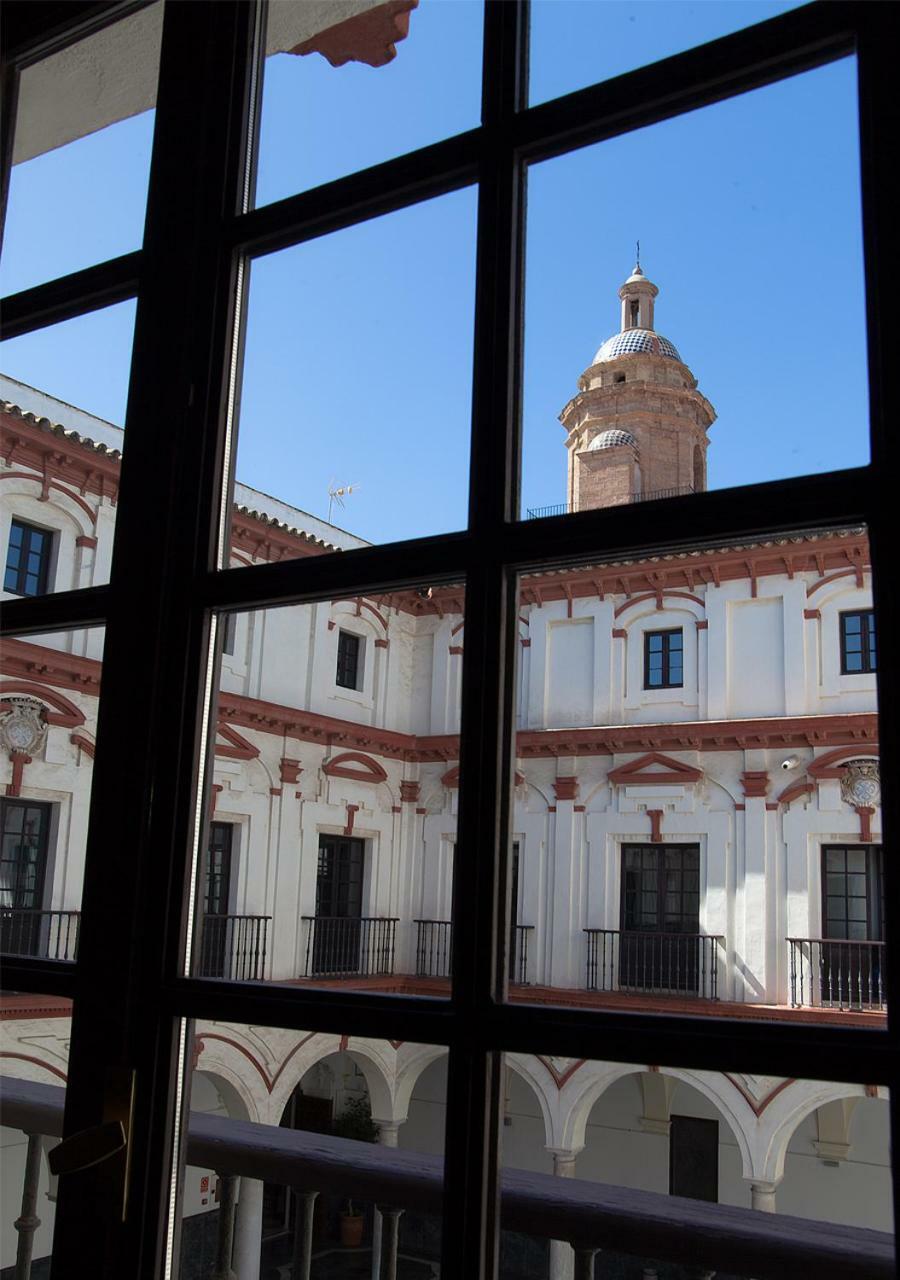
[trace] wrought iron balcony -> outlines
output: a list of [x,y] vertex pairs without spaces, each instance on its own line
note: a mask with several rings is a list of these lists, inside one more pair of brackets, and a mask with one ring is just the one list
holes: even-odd
[[268,927],[272,917],[257,915],[243,915],[207,914],[203,919],[201,936],[199,976],[207,978],[222,978],[231,980],[262,981],[265,977]]
[[884,1010],[887,1005],[886,973],[884,963],[885,943],[880,941],[789,938],[791,1005],[853,1010]]
[[80,911],[50,911],[5,907],[0,907],[0,951],[9,955],[74,962],[76,958]]
[[305,976],[340,978],[363,976],[394,975],[394,955],[397,918],[303,916],[307,929]]
[[[630,493],[625,497],[623,505],[628,504],[662,499],[693,494],[695,490],[693,485],[685,485]],[[574,506],[570,503],[562,503],[543,507],[527,509],[527,519],[545,518],[574,512]]]
[[[452,927],[450,921],[430,920],[414,920],[417,930],[415,972],[417,977],[450,977],[452,964]],[[533,925],[516,925],[514,948],[510,963],[510,981],[522,985],[528,984],[528,941]]]
[[[500,1220],[503,1228],[541,1238],[572,1242],[576,1277],[593,1276],[596,1250],[616,1251],[672,1263],[696,1273],[731,1273],[736,1261],[760,1280],[780,1280],[787,1275],[809,1274],[820,1280],[889,1280],[896,1275],[893,1234],[724,1205],[555,1175],[505,1168],[500,1172]],[[323,1192],[383,1206],[387,1222],[381,1272],[383,1280],[396,1280],[397,1210],[439,1215],[444,1207],[444,1158],[279,1126],[192,1112],[186,1130],[186,1164],[221,1172],[222,1188],[217,1225],[218,1256],[227,1257],[233,1241],[235,1218],[235,1179],[241,1177]],[[0,1118],[5,1126],[25,1132],[38,1150],[42,1135],[53,1138],[63,1135],[64,1088],[5,1076]],[[36,1159],[25,1166],[22,1204],[35,1204],[40,1162]],[[31,1243],[36,1220],[23,1212],[20,1219]],[[312,1219],[298,1215],[298,1232],[311,1230]],[[304,1258],[302,1236],[294,1256]]]
[[641,992],[655,994],[693,996],[713,1000],[718,999],[718,975],[720,955],[725,939],[718,935],[585,929],[587,944],[587,986],[588,990]]

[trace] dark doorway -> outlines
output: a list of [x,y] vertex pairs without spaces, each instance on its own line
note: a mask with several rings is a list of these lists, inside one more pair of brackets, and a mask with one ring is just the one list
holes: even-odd
[[630,845],[623,849],[621,940],[619,959],[619,983],[621,987],[692,993],[698,991],[700,974],[699,935],[699,845]]
[[882,959],[884,932],[883,848],[876,845],[823,846],[823,938],[821,968],[821,995],[824,1002],[856,1006],[883,1002],[886,996]]
[[2,827],[2,848],[0,852],[0,950],[10,954],[25,956],[40,956],[42,952],[44,892],[51,812],[51,804],[3,799],[0,803],[0,823]]
[[365,841],[357,838],[320,834],[316,891],[316,914],[312,964],[313,973],[357,973],[360,968],[361,923]]
[[234,824],[213,821],[210,826],[204,900],[204,917],[201,950],[201,974],[205,977],[230,977],[228,959],[231,948],[229,936],[229,912]]
[[671,1115],[670,1131],[669,1194],[713,1202],[718,1202],[718,1120]]

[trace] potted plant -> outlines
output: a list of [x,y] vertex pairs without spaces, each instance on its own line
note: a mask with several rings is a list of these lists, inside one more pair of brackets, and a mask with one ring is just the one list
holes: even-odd
[[[350,1099],[333,1123],[333,1131],[338,1136],[358,1141],[375,1142],[379,1135],[379,1128],[372,1120],[369,1099],[365,1094]],[[346,1208],[340,1215],[340,1237],[342,1246],[346,1248],[359,1248],[362,1242],[364,1226],[364,1214],[354,1207],[353,1201],[348,1199]]]

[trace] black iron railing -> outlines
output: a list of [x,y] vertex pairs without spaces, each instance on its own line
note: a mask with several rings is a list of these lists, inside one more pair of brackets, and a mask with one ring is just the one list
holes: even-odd
[[[695,492],[694,485],[684,485],[630,493],[624,498],[623,503],[636,503],[646,501],[650,501],[691,494]],[[537,508],[527,508],[527,519],[544,518],[573,512],[575,508],[571,503],[563,503]]]
[[252,981],[262,981],[265,977],[268,927],[272,917],[257,915],[208,915],[203,918],[201,935],[199,977]]
[[417,930],[416,941],[415,974],[420,977],[440,977],[447,978],[451,977],[452,953],[452,926],[450,921],[418,919],[414,921]]
[[885,942],[788,938],[790,966],[791,1005],[846,1009],[885,1009],[887,1004],[886,974],[884,964]]
[[[438,920],[415,920],[417,931],[415,970],[416,976],[451,977],[452,952],[451,922]],[[528,941],[533,925],[516,925],[513,953],[510,959],[510,979],[513,983],[528,984]]]
[[587,986],[588,990],[642,992],[671,995],[692,995],[711,1000],[718,999],[718,975],[721,950],[724,946],[724,937],[718,935],[585,929],[587,944]]
[[68,961],[74,961],[76,958],[80,911],[49,911],[8,907],[0,907],[0,952],[16,956]]
[[390,975],[394,974],[394,958],[396,918],[306,916],[307,934],[305,976],[336,977]]

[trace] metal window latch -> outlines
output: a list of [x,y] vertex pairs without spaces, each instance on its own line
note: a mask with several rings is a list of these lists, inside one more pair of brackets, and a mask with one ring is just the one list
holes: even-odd
[[51,1173],[56,1176],[79,1172],[101,1164],[118,1156],[121,1170],[121,1221],[126,1218],[131,1157],[131,1139],[134,1105],[135,1073],[131,1068],[109,1068],[107,1074],[103,1119],[99,1124],[71,1135],[47,1153]]

